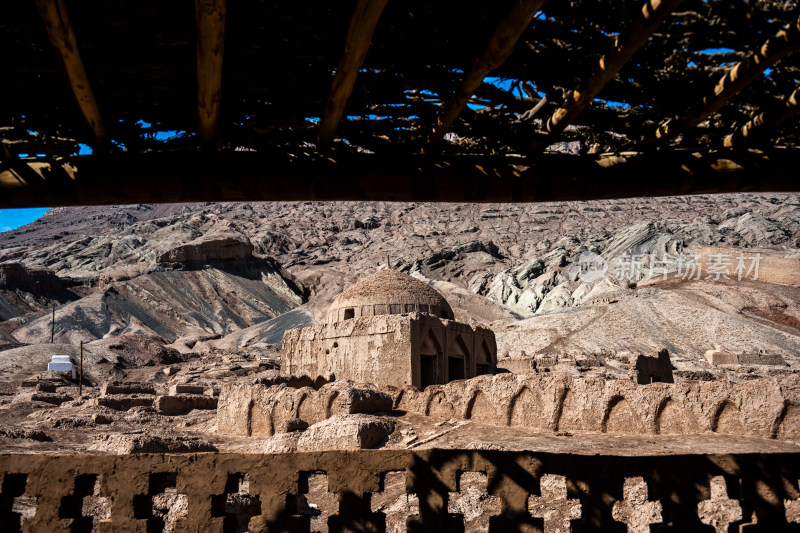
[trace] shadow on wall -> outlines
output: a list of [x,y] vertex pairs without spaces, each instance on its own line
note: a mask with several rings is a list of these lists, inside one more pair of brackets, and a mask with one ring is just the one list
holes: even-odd
[[543,454],[524,452],[457,450],[364,450],[276,454],[159,454],[64,456],[36,455],[0,455],[0,471],[4,472],[0,495],[0,522],[4,531],[73,529],[129,530],[310,531],[419,531],[649,531],[651,524],[677,531],[700,531],[758,524],[760,531],[787,531],[800,520],[800,454],[696,455],[640,457]]
[[256,378],[253,382],[254,385],[258,385],[275,386],[283,384],[291,388],[299,389],[300,388],[309,387],[318,390],[323,386],[337,380],[333,374],[325,376],[319,376],[312,378],[306,375],[298,376],[276,376]]

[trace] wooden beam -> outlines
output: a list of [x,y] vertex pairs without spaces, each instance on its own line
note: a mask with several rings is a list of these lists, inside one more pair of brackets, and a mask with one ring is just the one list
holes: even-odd
[[317,137],[317,148],[326,148],[332,141],[344,114],[345,107],[351,95],[359,71],[363,64],[377,24],[388,0],[358,0],[355,10],[351,18],[344,49],[339,61],[319,127]]
[[693,112],[667,120],[661,123],[651,138],[646,141],[650,143],[676,136],[687,129],[695,126],[716,112],[730,99],[760,77],[764,70],[774,65],[787,55],[800,48],[800,17],[795,21],[786,25],[775,35],[766,41],[757,51],[750,54],[731,68],[719,80],[711,94],[707,95]]
[[42,176],[34,169],[37,167],[41,168],[41,163],[36,163],[32,166],[18,158],[18,156],[10,151],[6,142],[0,140],[0,181],[10,184],[12,187],[27,186],[37,187],[42,185]]
[[776,109],[765,110],[759,113],[751,119],[743,126],[724,138],[723,145],[726,147],[731,147],[743,144],[753,139],[765,137],[766,132],[775,128],[790,118],[800,113],[800,88],[799,88],[786,98],[781,106]]
[[394,155],[356,154],[334,159],[313,154],[271,155],[254,152],[200,152],[122,153],[105,156],[75,156],[70,162],[71,168],[43,167],[44,163],[31,163],[40,180],[19,180],[19,174],[0,170],[0,208],[40,206],[90,205],[162,202],[234,201],[287,201],[310,200],[341,201],[535,202],[734,192],[800,192],[796,171],[800,166],[800,148],[736,152],[723,150],[701,154],[672,150],[592,156],[546,153],[533,158],[474,156],[437,157],[405,154]]
[[40,15],[45,25],[49,39],[55,50],[64,69],[71,89],[85,118],[92,130],[97,148],[104,148],[109,140],[105,124],[94,95],[80,55],[75,34],[69,20],[65,5],[63,0],[35,0]]
[[206,147],[216,148],[219,131],[223,57],[225,37],[225,24],[227,4],[226,0],[195,0],[195,7],[197,35],[196,51],[197,71],[197,100],[199,123],[199,135],[201,140]]
[[583,86],[571,94],[566,103],[553,114],[547,122],[548,136],[532,145],[534,150],[543,148],[555,142],[566,127],[570,124],[593,102],[595,98],[659,27],[666,18],[684,0],[647,0],[641,10],[640,14],[624,37],[618,37],[608,52],[600,58],[599,63]]
[[467,103],[472,97],[487,75],[506,61],[511,54],[516,44],[524,32],[530,25],[533,18],[543,5],[545,0],[514,0],[508,12],[500,22],[486,45],[480,52],[465,75],[460,88],[448,102],[440,114],[429,138],[429,143],[433,146],[440,144],[448,131]]

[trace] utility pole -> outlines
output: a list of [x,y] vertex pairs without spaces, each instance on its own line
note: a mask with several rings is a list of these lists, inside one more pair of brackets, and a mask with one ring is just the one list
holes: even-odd
[[79,377],[79,397],[83,396],[82,395],[82,387],[83,365],[83,342],[85,342],[81,340],[80,343],[80,359],[79,372],[80,370]]
[[55,309],[56,307],[54,303],[52,310],[51,331],[51,344],[54,344],[54,334],[55,314]]

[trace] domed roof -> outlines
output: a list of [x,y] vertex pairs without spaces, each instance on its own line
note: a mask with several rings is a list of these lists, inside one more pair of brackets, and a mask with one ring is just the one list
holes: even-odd
[[[334,322],[346,318],[354,318],[376,314],[399,314],[412,311],[429,313],[444,318],[453,319],[454,315],[447,301],[439,292],[420,280],[395,270],[385,269],[378,271],[349,287],[336,298],[329,311],[329,320]],[[347,317],[339,316],[339,311],[345,308],[353,308],[355,313]],[[374,309],[373,312],[364,312],[364,306],[392,306]]]

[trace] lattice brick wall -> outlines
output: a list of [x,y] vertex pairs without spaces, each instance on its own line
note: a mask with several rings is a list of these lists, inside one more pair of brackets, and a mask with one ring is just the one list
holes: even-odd
[[380,450],[282,454],[92,455],[0,455],[0,526],[3,531],[242,531],[491,531],[649,531],[652,524],[673,531],[727,530],[728,526],[755,525],[762,531],[781,531],[800,521],[800,454],[636,457],[563,455],[489,451],[429,450],[422,452]]

